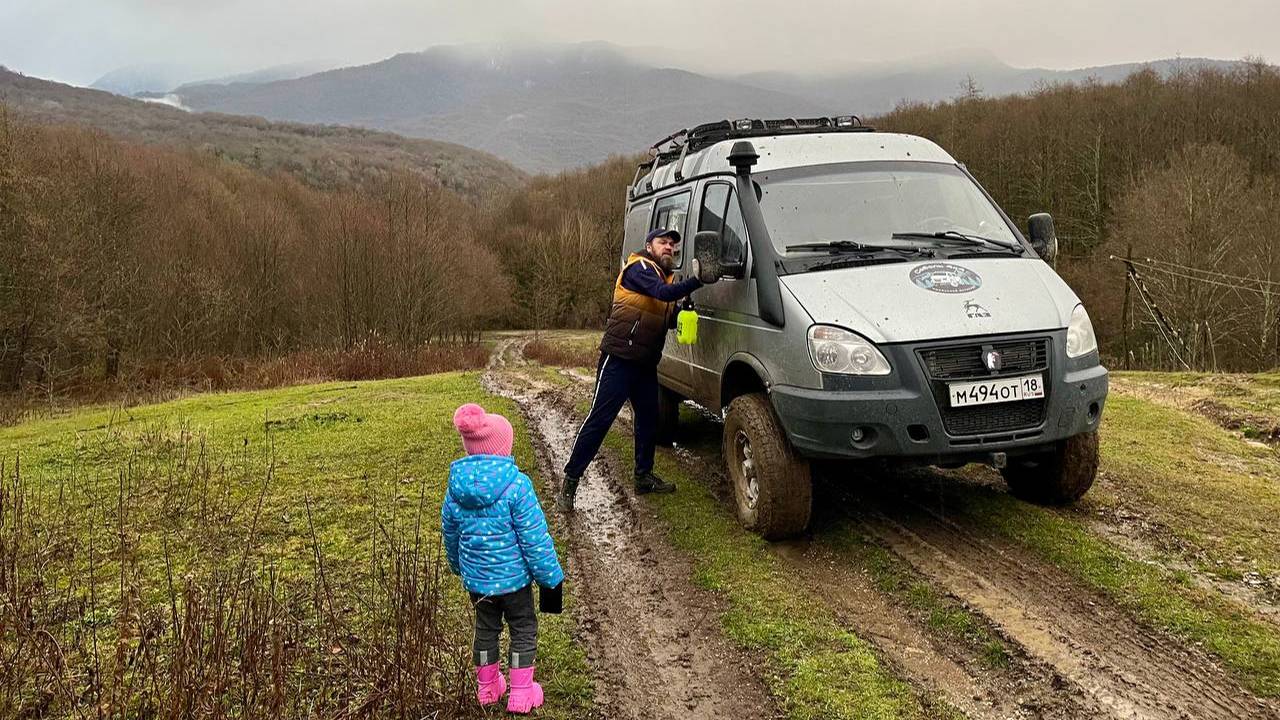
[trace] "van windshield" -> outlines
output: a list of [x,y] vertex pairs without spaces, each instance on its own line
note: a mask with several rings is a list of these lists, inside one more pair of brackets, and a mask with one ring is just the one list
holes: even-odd
[[929,243],[927,239],[908,242],[893,239],[894,234],[957,232],[1017,245],[1016,236],[992,203],[965,173],[954,165],[920,162],[861,162],[786,169],[754,176],[762,188],[760,203],[772,242],[782,254],[805,254],[815,250],[787,250],[787,246],[847,241],[872,245]]

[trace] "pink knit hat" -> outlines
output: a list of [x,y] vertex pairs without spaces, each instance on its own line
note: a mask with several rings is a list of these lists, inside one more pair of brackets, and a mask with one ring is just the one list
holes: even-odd
[[512,452],[513,440],[513,429],[508,420],[500,415],[486,413],[482,407],[472,402],[461,406],[454,412],[453,423],[462,437],[464,448],[469,455],[486,454],[510,456]]

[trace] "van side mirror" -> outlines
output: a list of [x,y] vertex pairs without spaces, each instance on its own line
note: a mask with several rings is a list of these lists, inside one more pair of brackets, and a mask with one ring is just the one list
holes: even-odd
[[1033,249],[1044,261],[1052,266],[1055,264],[1058,251],[1058,243],[1053,219],[1049,213],[1037,213],[1028,217],[1027,225],[1028,229],[1028,237]]
[[741,239],[724,237],[719,231],[700,231],[694,236],[695,252],[703,277],[699,278],[705,283],[710,283],[722,277],[735,278],[743,277],[745,269],[745,246]]
[[714,231],[698,231],[694,237],[694,256],[697,261],[699,279],[705,284],[717,282],[721,275],[720,259],[722,252],[723,239],[721,233]]

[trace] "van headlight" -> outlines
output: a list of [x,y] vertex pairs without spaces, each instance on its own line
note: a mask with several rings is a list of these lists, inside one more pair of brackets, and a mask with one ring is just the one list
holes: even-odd
[[810,355],[815,366],[820,372],[839,374],[862,375],[887,375],[892,371],[889,363],[880,351],[869,341],[853,332],[838,327],[823,325],[812,325],[808,331],[808,339]]
[[1083,356],[1097,350],[1098,346],[1094,330],[1089,317],[1084,307],[1081,303],[1075,307],[1071,316],[1067,331],[1067,345],[1066,349],[1068,357],[1075,358]]

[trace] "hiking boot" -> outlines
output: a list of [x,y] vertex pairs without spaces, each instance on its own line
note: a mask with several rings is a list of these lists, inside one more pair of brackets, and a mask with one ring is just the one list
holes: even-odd
[[557,496],[557,507],[564,512],[572,512],[574,508],[575,497],[578,486],[581,479],[565,475],[561,489]]
[[666,494],[675,492],[677,487],[673,484],[663,480],[650,472],[635,475],[635,490],[636,494],[646,494],[651,493]]

